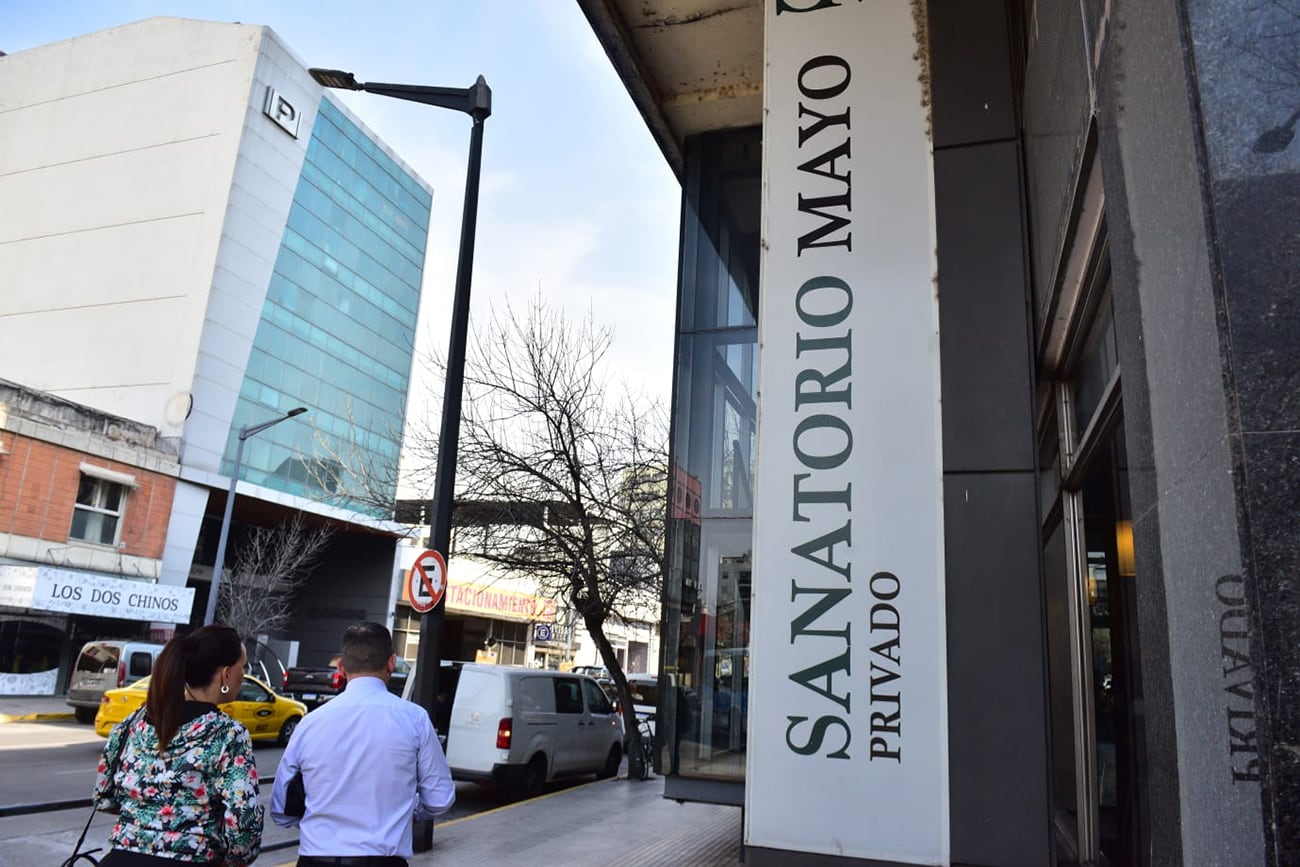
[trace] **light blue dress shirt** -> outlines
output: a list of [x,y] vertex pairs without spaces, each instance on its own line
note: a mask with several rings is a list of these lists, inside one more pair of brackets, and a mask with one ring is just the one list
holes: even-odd
[[[306,716],[294,732],[276,771],[270,812],[277,826],[300,825],[300,855],[339,856],[376,855],[408,857],[412,856],[412,818],[426,820],[448,810],[455,801],[455,789],[445,757],[426,710],[389,693],[381,678],[367,676],[350,679],[343,693]],[[306,795],[306,813],[301,819],[283,814],[289,780],[301,769]]]

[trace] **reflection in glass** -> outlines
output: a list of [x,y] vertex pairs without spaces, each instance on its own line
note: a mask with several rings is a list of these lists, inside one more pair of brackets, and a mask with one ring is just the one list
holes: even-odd
[[1059,519],[1045,541],[1043,553],[1044,591],[1047,622],[1047,654],[1051,727],[1051,772],[1053,801],[1056,813],[1054,825],[1056,834],[1065,836],[1059,848],[1064,852],[1078,845],[1074,838],[1078,815],[1077,792],[1077,768],[1073,668],[1071,660],[1072,627],[1070,618],[1068,556],[1065,526]]
[[752,515],[752,461],[756,430],[756,330],[749,328],[683,336],[677,376],[679,384],[674,442],[676,460],[698,484],[702,514],[708,517],[748,517]]
[[419,181],[378,148],[360,128],[326,98],[321,104],[277,255],[226,444],[221,472],[231,473],[240,429],[300,404],[311,407],[310,423],[274,427],[249,444],[240,467],[243,479],[298,496],[336,495],[336,502],[379,515],[355,480],[337,469],[344,463],[373,460],[375,468],[396,467],[408,386],[431,199]]
[[672,440],[673,462],[660,706],[664,715],[658,728],[661,733],[663,771],[683,777],[743,781],[747,726],[752,529],[752,474],[756,419],[757,333],[756,329],[759,247],[760,142],[757,128],[693,138],[686,143],[688,168],[683,213],[682,283],[679,291],[680,327]]
[[1096,798],[1099,805],[1099,845],[1109,863],[1116,866],[1140,863],[1145,824],[1143,722],[1141,718],[1142,692],[1136,628],[1136,579],[1129,556],[1122,554],[1125,535],[1132,532],[1123,426],[1109,436],[1109,443],[1084,480],[1082,490],[1086,563],[1087,633],[1091,652],[1092,698],[1097,756]]
[[[665,681],[673,686],[674,733],[669,772],[688,776],[739,778],[743,773],[748,703],[751,566],[751,522],[716,518],[693,526],[699,537],[699,555],[692,563],[681,561],[682,602],[669,616],[675,639],[676,660],[665,671]],[[679,534],[693,535],[687,527],[677,527]]]
[[1118,354],[1111,297],[1108,289],[1097,313],[1096,320],[1088,337],[1072,381],[1075,410],[1075,430],[1078,436],[1083,436],[1089,422],[1101,402],[1111,378],[1118,367]]

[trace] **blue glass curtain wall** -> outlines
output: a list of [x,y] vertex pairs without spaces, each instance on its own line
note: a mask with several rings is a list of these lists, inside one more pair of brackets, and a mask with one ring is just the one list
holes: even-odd
[[357,481],[340,464],[366,461],[379,468],[396,467],[401,441],[431,202],[431,195],[326,98],[315,123],[242,385],[221,470],[231,473],[238,430],[303,404],[312,411],[297,423],[274,426],[246,442],[240,478],[304,498],[335,497],[350,507],[368,511]]

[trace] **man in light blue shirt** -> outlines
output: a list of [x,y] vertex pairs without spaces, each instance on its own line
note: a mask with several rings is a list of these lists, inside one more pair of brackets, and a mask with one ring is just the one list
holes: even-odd
[[[299,865],[405,865],[412,854],[412,819],[428,820],[448,810],[455,801],[455,787],[442,749],[426,710],[389,693],[386,686],[395,664],[390,632],[378,623],[360,623],[344,631],[340,666],[348,680],[344,692],[305,717],[293,734],[275,775],[270,814],[278,826],[300,825]],[[305,812],[301,818],[285,814],[289,782],[300,771],[305,792]]]

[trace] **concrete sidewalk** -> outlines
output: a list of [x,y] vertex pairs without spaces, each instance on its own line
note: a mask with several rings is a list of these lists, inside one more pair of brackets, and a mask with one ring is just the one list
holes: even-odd
[[[459,867],[484,867],[522,863],[563,863],[568,867],[605,867],[614,862],[646,867],[688,865],[692,867],[732,867],[741,863],[742,814],[740,808],[696,803],[681,804],[663,799],[663,778],[634,782],[622,777],[569,788],[535,799],[436,824],[431,851],[414,856],[411,865],[455,864]],[[27,720],[74,719],[62,696],[17,697],[0,695],[0,723],[16,723]],[[267,852],[257,862],[275,867],[295,864],[296,848]],[[268,821],[265,838],[267,844],[297,837],[297,829],[279,829]],[[75,834],[68,840],[44,840],[70,850]]]
[[67,704],[64,696],[18,696],[0,695],[0,723],[28,721],[69,720],[74,719],[73,709]]
[[[740,808],[695,803],[681,804],[663,799],[663,778],[633,782],[621,777],[570,788],[542,797],[435,825],[432,850],[411,858],[411,865],[455,864],[459,867],[497,867],[509,864],[563,864],[567,867],[607,867],[611,864],[630,864],[639,867],[735,867],[741,863],[741,812]],[[258,862],[283,867],[294,864],[296,851],[286,850],[265,854]]]

